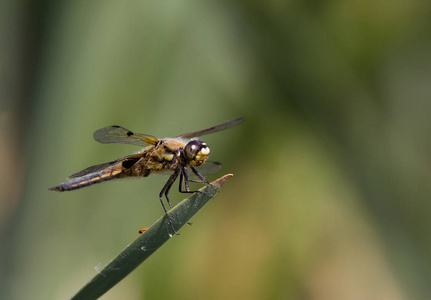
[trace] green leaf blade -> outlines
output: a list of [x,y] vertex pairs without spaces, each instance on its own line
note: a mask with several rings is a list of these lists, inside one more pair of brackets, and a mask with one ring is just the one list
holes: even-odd
[[[120,254],[109,262],[102,270],[97,270],[98,274],[90,281],[74,296],[70,299],[97,299],[118,283],[137,267],[146,259],[171,238],[175,235],[165,214],[158,220],[141,235],[124,249]],[[229,174],[214,181],[209,185],[202,188],[197,192],[186,198],[168,212],[176,231],[180,229],[214,197],[219,192],[221,188],[233,175]]]

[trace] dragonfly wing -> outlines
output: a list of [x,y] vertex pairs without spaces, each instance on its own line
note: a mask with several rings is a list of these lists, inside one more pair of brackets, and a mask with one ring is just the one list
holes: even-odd
[[117,125],[105,127],[94,132],[94,139],[101,143],[117,143],[130,144],[140,146],[155,145],[159,140],[155,137],[150,135],[144,134],[135,133],[123,127]]
[[196,167],[195,167],[198,172],[202,174],[212,174],[217,172],[222,168],[222,164],[218,162],[210,161],[206,161],[205,163],[200,166]]
[[230,121],[201,130],[183,134],[177,137],[185,138],[196,137],[208,134],[217,132],[223,130],[224,130],[237,125],[245,120],[245,118],[244,117],[240,117],[238,118]]
[[142,154],[136,154],[134,155],[128,156],[117,160],[92,166],[73,174],[68,177],[68,180],[75,178],[81,177],[86,175],[100,172],[110,167],[119,163],[123,163],[122,164],[124,167],[129,168],[135,164],[142,156]]

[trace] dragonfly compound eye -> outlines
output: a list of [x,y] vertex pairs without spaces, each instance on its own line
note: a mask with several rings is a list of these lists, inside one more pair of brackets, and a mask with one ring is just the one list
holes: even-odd
[[204,163],[208,157],[210,150],[206,143],[201,140],[192,140],[185,146],[184,150],[185,158],[193,165],[198,166]]

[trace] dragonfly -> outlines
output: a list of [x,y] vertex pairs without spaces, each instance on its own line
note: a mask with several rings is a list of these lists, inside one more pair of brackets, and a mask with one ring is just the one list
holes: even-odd
[[[173,138],[166,138],[160,139],[148,134],[135,133],[123,127],[117,125],[105,127],[94,132],[94,139],[103,144],[114,143],[129,144],[144,147],[138,153],[105,163],[92,166],[69,176],[66,182],[48,189],[61,192],[78,189],[109,180],[130,177],[147,177],[153,173],[170,174],[170,177],[159,193],[159,199],[174,233],[177,234],[163,200],[163,195],[170,208],[173,208],[167,194],[179,176],[179,193],[194,193],[199,191],[190,189],[189,183],[192,182],[210,185],[209,181],[202,175],[217,172],[221,167],[220,163],[207,160],[210,153],[210,149],[207,144],[198,137],[230,128],[239,124],[244,121],[244,116],[233,120],[201,130],[183,134]],[[190,179],[190,170],[196,176],[200,180]]]

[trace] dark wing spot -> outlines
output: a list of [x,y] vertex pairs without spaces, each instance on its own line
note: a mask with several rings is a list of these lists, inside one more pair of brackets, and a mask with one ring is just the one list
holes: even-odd
[[139,161],[140,158],[132,158],[127,160],[126,160],[122,162],[122,166],[125,168],[130,168],[138,161]]
[[125,134],[128,136],[130,136],[134,134],[133,132],[129,131]]
[[110,127],[119,128],[121,127],[117,125],[113,125]]

